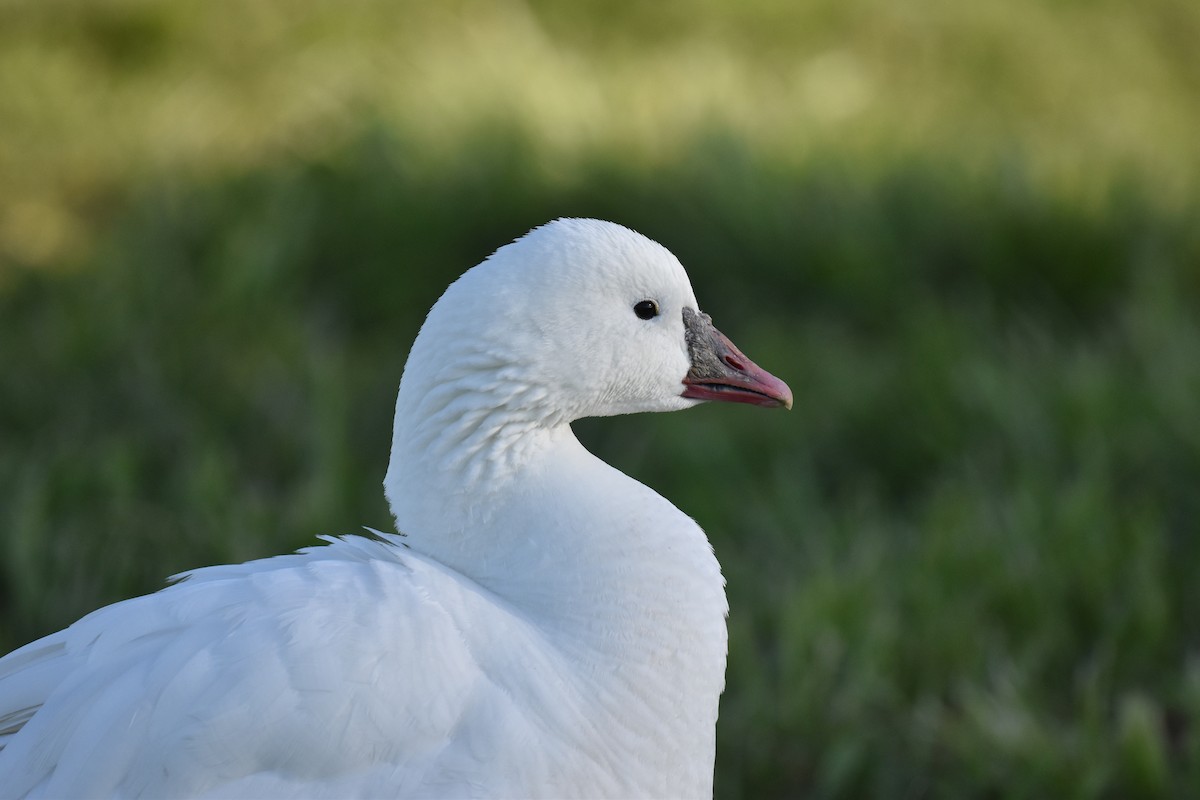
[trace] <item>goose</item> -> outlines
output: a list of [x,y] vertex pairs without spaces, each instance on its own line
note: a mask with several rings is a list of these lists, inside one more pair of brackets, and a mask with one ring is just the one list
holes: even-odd
[[712,794],[718,701],[724,687],[727,603],[720,566],[702,529],[663,497],[587,452],[569,426],[582,417],[679,410],[710,400],[791,408],[791,389],[743,355],[700,310],[683,266],[665,247],[619,224],[589,219],[559,219],[530,231],[461,275],[433,306],[413,345],[400,381],[385,492],[399,532],[338,536],[292,554],[186,572],[156,593],[115,603],[0,658],[0,797],[99,797],[704,797]]

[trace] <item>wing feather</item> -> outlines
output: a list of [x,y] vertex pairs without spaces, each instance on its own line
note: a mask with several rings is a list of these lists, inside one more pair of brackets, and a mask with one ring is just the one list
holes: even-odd
[[358,777],[381,774],[417,787],[448,746],[471,705],[480,706],[480,695],[498,694],[478,660],[486,631],[466,631],[460,621],[501,613],[458,576],[407,551],[402,542],[346,537],[288,556],[194,571],[160,592],[109,606],[0,660],[0,783],[14,796],[193,795],[241,786],[302,785],[353,788]]

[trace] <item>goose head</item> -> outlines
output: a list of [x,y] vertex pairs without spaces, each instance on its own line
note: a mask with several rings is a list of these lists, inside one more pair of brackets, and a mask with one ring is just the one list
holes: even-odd
[[553,422],[637,412],[678,410],[705,401],[725,401],[791,408],[792,395],[786,384],[760,368],[719,332],[700,310],[684,267],[665,247],[621,225],[590,219],[561,219],[538,228],[500,250],[456,281],[433,307],[413,349],[404,378],[428,392],[448,385],[463,393],[495,393],[491,400],[516,412],[526,410]]
[[582,417],[683,409],[709,400],[791,408],[792,393],[785,383],[754,364],[702,314],[684,268],[666,248],[621,225],[590,219],[561,219],[537,228],[498,251],[454,282],[432,308],[411,350],[399,391],[391,462],[385,485],[395,513],[404,486],[415,487],[417,469],[449,471],[474,461],[477,474],[481,462],[510,463],[514,452],[545,430],[559,429]]

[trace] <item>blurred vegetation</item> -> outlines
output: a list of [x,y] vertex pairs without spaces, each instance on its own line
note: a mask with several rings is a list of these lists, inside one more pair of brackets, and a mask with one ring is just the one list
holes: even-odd
[[527,228],[564,214],[616,219],[666,244],[687,264],[702,303],[748,354],[792,383],[798,405],[791,416],[730,407],[578,424],[579,435],[603,457],[658,489],[708,529],[729,578],[731,654],[719,732],[719,797],[1175,797],[1200,793],[1200,260],[1200,6],[1190,2],[807,2],[596,3],[15,2],[0,2],[0,543],[0,650],[21,644],[188,567],[268,555],[310,544],[314,535],[390,525],[381,493],[395,383],[424,311],[457,274]]

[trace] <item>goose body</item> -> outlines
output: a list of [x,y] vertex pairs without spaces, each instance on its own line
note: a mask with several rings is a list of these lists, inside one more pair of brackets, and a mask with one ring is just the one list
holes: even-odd
[[791,406],[790,390],[740,354],[700,313],[684,270],[666,249],[619,225],[591,220],[560,220],[534,230],[463,275],[435,305],[415,342],[401,382],[385,491],[401,533],[338,537],[291,555],[194,570],[159,592],[108,606],[0,660],[0,797],[711,797],[718,699],[724,684],[727,607],[719,565],[701,528],[664,498],[586,452],[568,427],[578,417],[679,409],[710,399]]

